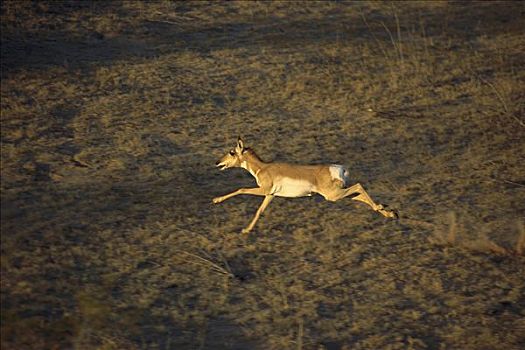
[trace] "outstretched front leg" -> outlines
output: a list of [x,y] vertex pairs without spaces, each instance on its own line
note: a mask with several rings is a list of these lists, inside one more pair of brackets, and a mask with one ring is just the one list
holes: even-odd
[[265,191],[261,188],[242,188],[223,196],[213,198],[213,203],[216,204],[220,203],[228,199],[237,195],[243,194],[256,195],[263,196],[265,195]]

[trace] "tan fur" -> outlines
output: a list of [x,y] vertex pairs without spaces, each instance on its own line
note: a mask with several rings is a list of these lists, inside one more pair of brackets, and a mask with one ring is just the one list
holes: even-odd
[[[397,216],[395,212],[385,209],[383,205],[375,203],[359,183],[349,187],[344,187],[347,180],[347,171],[339,165],[299,165],[284,163],[270,163],[264,162],[257,156],[253,150],[244,147],[244,142],[239,137],[237,146],[219,160],[216,164],[222,170],[233,167],[243,167],[254,176],[259,188],[242,188],[226,195],[214,198],[212,203],[220,203],[227,199],[240,194],[246,194],[264,196],[264,200],[249,225],[244,229],[243,234],[251,231],[262,213],[275,196],[288,197],[294,197],[309,196],[316,192],[329,201],[336,201],[349,195],[353,195],[352,199],[363,202],[386,217],[394,218]],[[344,174],[338,175],[334,178],[335,174]]]

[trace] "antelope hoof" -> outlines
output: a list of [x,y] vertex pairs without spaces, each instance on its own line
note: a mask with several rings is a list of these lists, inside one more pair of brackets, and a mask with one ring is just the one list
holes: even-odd
[[216,197],[214,198],[213,199],[213,203],[216,204],[221,203],[223,201],[222,197]]
[[398,215],[395,211],[391,210],[381,210],[379,211],[383,216],[394,219],[398,219]]
[[378,208],[379,207],[377,211],[386,217],[396,219],[396,221],[399,217],[398,214],[395,210],[385,209],[385,206],[381,205],[378,205]]
[[252,230],[248,228],[243,228],[245,229],[242,229],[241,233],[245,235],[246,235]]

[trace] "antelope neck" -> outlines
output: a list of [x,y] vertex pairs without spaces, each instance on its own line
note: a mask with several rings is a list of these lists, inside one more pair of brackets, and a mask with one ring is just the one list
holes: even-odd
[[262,168],[264,164],[264,162],[263,162],[255,156],[248,152],[245,156],[245,161],[244,159],[240,166],[248,171],[256,178],[258,173]]

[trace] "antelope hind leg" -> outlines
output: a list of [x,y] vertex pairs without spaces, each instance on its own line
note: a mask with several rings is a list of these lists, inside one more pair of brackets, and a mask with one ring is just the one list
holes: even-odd
[[344,190],[344,192],[341,198],[348,196],[354,196],[350,199],[365,203],[370,206],[373,210],[378,212],[384,216],[389,218],[393,218],[397,219],[398,215],[394,210],[386,209],[384,205],[375,203],[362,186],[359,182],[358,184],[352,186]]

